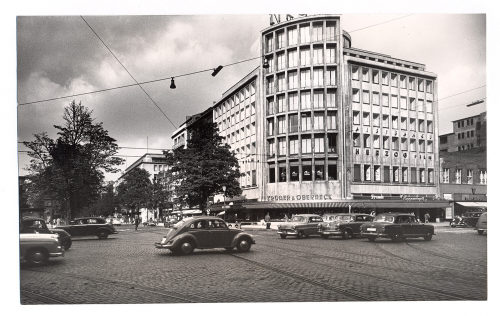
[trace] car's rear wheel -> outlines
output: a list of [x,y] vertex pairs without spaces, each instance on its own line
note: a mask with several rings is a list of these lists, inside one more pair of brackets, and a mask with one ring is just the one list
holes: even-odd
[[185,255],[191,254],[194,250],[194,246],[191,240],[186,240],[182,242],[180,246],[180,251]]
[[426,241],[430,241],[432,238],[432,233],[428,233],[424,236],[424,240]]
[[108,236],[108,232],[106,231],[100,231],[99,233],[98,231],[97,237],[100,239],[106,239]]
[[484,231],[485,230],[478,230],[478,234],[481,235],[483,235]]
[[240,238],[237,244],[237,248],[239,252],[245,252],[249,251],[251,247],[251,243],[249,239],[245,237],[244,238]]
[[344,230],[342,236],[343,239],[351,239],[352,237],[352,232],[348,229],[346,230]]
[[304,238],[305,236],[304,232],[303,231],[299,231],[297,235],[297,238]]
[[44,249],[33,249],[28,252],[26,259],[29,264],[39,266],[47,263],[49,258],[48,252]]
[[370,242],[374,242],[376,238],[377,237],[371,236],[369,236],[368,239]]
[[280,234],[281,239],[286,239],[286,234]]

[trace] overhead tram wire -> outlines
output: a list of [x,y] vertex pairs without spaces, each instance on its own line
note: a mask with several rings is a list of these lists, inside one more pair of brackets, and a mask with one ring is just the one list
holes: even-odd
[[[126,88],[138,85],[141,85],[170,80],[173,78],[177,78],[205,72],[213,71],[213,68],[209,68],[203,70],[177,75],[169,76],[158,79],[151,80],[140,82],[136,82],[135,84],[131,84],[119,86],[80,93],[58,97],[33,101],[18,103],[19,106],[23,105],[27,105],[45,102],[63,99],[97,93],[100,93],[114,90]],[[387,23],[397,20],[405,18],[414,14],[411,14],[389,20],[350,31],[347,33],[352,33]],[[224,65],[221,66],[227,67],[246,62],[262,58],[264,56],[257,56],[259,57],[254,57]],[[338,37],[336,35],[332,38],[327,38],[327,40],[334,40]]]
[[159,106],[149,94],[135,78],[129,71],[125,66],[117,57],[109,47],[86,20],[83,16],[80,16],[81,18],[85,23],[92,31],[95,35],[108,50],[111,54],[125,70],[134,81],[146,95],[150,100],[158,109],[163,115],[172,125],[174,128],[178,128],[177,127],[161,108]]

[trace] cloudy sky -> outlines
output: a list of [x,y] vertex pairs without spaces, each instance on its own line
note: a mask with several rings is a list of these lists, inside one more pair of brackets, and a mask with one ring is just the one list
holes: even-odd
[[[404,14],[344,14],[341,18],[342,28],[351,33],[353,47],[386,54],[399,58],[425,64],[427,70],[438,75],[440,134],[451,132],[451,121],[465,116],[478,114],[486,109],[484,104],[466,108],[467,103],[486,97],[486,14]],[[259,56],[259,32],[269,26],[269,16],[265,14],[253,15],[205,15],[122,16],[85,16],[86,20],[139,82],[182,75]],[[130,84],[134,82],[80,17],[74,16],[21,16],[17,18],[17,104]],[[74,98],[93,111],[95,119],[101,122],[121,147],[156,148],[171,148],[171,133],[190,115],[204,110],[221,97],[222,93],[257,66],[259,61],[255,60],[224,68],[214,79],[208,72],[177,78],[175,90],[169,89],[170,80],[143,85],[145,89],[167,115],[168,120],[137,86]],[[60,124],[63,109],[73,98],[58,100],[18,106],[17,141],[31,140],[33,134],[45,131],[55,137],[54,124]],[[127,156],[124,168],[144,153],[145,149],[125,149],[120,149],[120,155]],[[28,156],[19,153],[19,172],[23,175]]]

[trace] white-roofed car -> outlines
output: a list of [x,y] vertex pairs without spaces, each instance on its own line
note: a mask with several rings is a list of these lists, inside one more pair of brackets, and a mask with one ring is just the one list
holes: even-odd
[[277,232],[283,240],[288,236],[293,236],[298,238],[307,237],[311,235],[319,235],[318,229],[318,225],[324,221],[321,216],[314,214],[298,214],[291,217],[290,221],[278,225],[278,230]]
[[64,256],[64,248],[59,238],[59,235],[54,233],[50,233],[43,219],[29,218],[31,219],[21,220],[20,225],[19,237],[20,245],[20,258],[21,262],[27,262],[32,265],[42,265],[47,263],[51,257],[59,257]]

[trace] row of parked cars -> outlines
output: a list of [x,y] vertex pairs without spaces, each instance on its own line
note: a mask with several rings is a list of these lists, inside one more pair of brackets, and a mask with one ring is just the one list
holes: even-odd
[[406,238],[415,238],[422,237],[427,241],[431,240],[434,234],[434,226],[429,224],[420,223],[413,214],[401,213],[385,213],[374,216],[367,214],[326,214],[322,216],[311,214],[306,214],[294,215],[289,222],[284,223],[278,226],[278,234],[283,239],[289,236],[300,238],[312,235],[319,235],[324,238],[328,238],[331,236],[339,236],[346,240],[355,237],[367,237],[369,241],[373,241],[378,238],[389,238],[393,240],[400,240]]
[[116,234],[117,232],[112,224],[107,223],[104,218],[94,217],[77,218],[73,220],[67,225],[61,225],[49,229],[44,220],[40,218],[30,217],[23,217],[20,221],[20,259],[32,265],[41,265],[46,264],[50,257],[60,257],[64,256],[64,252],[70,248],[72,244],[72,236],[95,236],[100,239],[105,239],[111,234]]

